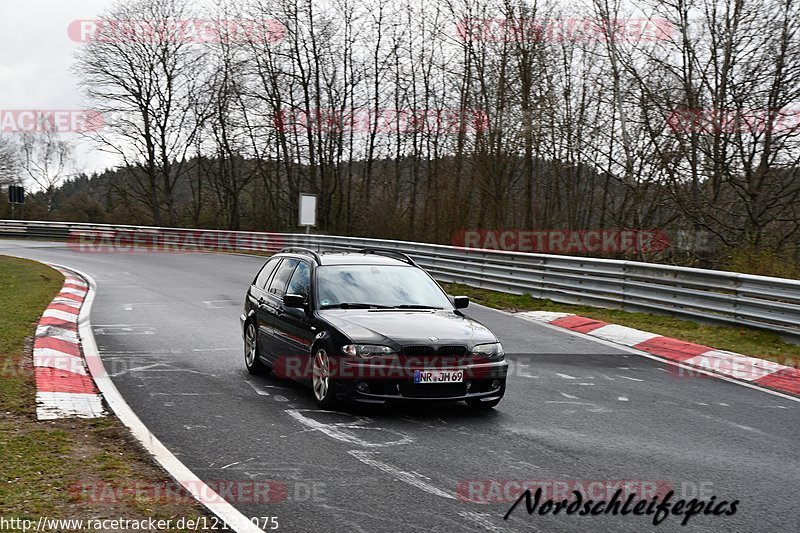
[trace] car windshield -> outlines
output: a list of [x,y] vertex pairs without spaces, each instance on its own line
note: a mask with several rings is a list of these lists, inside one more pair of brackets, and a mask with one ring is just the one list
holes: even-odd
[[345,308],[374,306],[380,308],[430,308],[453,309],[450,301],[434,281],[423,271],[417,268],[401,265],[330,265],[317,268],[317,292],[319,305],[321,309],[337,307]]

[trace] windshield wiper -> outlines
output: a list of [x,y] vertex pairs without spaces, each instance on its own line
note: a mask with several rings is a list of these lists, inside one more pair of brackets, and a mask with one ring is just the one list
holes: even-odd
[[399,309],[435,309],[439,310],[444,308],[441,307],[417,304],[402,304],[393,307]]
[[323,306],[322,309],[330,309],[334,308],[349,309],[360,309],[381,308],[386,309],[392,307],[383,305],[367,303],[357,303],[344,302],[340,303]]

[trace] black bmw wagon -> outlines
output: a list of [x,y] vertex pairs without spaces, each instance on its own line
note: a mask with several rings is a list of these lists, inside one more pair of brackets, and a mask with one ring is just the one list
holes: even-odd
[[309,385],[321,408],[332,408],[340,400],[370,403],[407,400],[464,401],[473,408],[483,409],[495,407],[505,394],[507,367],[502,346],[490,330],[461,312],[469,303],[468,297],[447,295],[434,279],[408,256],[393,250],[370,248],[351,253],[320,253],[304,248],[286,248],[270,258],[254,278],[247,292],[241,317],[246,368],[252,373],[268,372]]

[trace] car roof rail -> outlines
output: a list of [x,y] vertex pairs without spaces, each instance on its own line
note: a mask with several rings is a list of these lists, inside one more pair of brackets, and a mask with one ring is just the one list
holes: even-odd
[[280,253],[289,253],[304,254],[312,256],[318,264],[322,264],[322,260],[319,254],[315,251],[308,248],[300,247],[288,247],[282,249],[277,252]]
[[371,254],[389,256],[397,258],[408,264],[413,266],[418,267],[417,263],[407,255],[404,253],[396,250],[383,248],[370,247],[368,248],[362,248],[355,253],[367,254]]

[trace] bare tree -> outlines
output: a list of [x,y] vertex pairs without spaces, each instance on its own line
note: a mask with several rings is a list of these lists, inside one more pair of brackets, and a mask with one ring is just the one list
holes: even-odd
[[22,164],[25,174],[29,178],[45,193],[48,213],[52,212],[55,194],[59,185],[67,178],[72,175],[74,165],[72,145],[61,138],[57,132],[52,131],[52,128],[44,128],[44,131],[35,133],[23,133],[21,147],[23,157]]
[[205,64],[206,48],[183,38],[181,25],[191,23],[194,13],[187,0],[135,0],[131,2],[118,2],[102,17],[97,36],[79,51],[74,69],[93,107],[106,118],[106,125],[90,135],[101,148],[120,157],[129,171],[136,198],[150,209],[154,223],[175,225],[177,216],[175,192],[176,184],[185,172],[195,136],[206,115],[199,93],[203,90],[208,74]]
[[0,136],[0,186],[12,184],[19,179],[20,162],[19,151],[17,146],[5,137]]
[[[444,241],[457,229],[525,227],[533,229],[658,228],[712,236],[725,249],[800,253],[800,127],[794,119],[800,96],[800,4],[795,0],[650,0],[649,5],[612,0],[592,0],[576,6],[550,0],[448,0],[440,3],[376,0],[215,0],[215,18],[243,17],[279,21],[280,37],[262,32],[243,42],[205,46],[135,34],[98,39],[80,52],[76,69],[94,106],[110,119],[94,136],[102,148],[121,156],[129,173],[119,189],[148,210],[153,222],[175,222],[183,205],[195,223],[294,230],[298,192],[319,194],[320,230],[369,236]],[[157,26],[194,16],[188,0],[136,0],[115,5],[105,19],[146,20]],[[691,245],[680,261],[706,260]],[[458,113],[461,124],[444,125],[441,119]],[[725,261],[723,250],[713,260]]]

